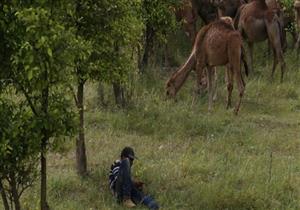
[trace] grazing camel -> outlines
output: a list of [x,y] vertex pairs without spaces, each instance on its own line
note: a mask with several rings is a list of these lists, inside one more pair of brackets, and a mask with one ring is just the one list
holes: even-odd
[[196,70],[198,81],[202,74],[203,69],[207,69],[209,100],[208,106],[209,112],[212,108],[213,94],[213,81],[213,67],[218,66],[227,65],[227,78],[228,76],[227,85],[228,94],[227,101],[227,108],[231,107],[231,96],[233,88],[233,77],[235,77],[239,92],[239,100],[235,108],[235,114],[238,114],[245,87],[245,83],[242,77],[241,70],[241,59],[243,59],[247,74],[247,65],[243,57],[242,38],[239,32],[234,30],[232,19],[229,17],[224,17],[201,28],[196,37],[191,54],[185,64],[178,69],[169,79],[166,84],[166,93],[168,97],[175,97],[177,93],[185,81],[192,68],[196,64]]
[[295,14],[296,19],[296,23],[298,30],[298,36],[297,41],[295,47],[297,49],[299,49],[300,41],[300,0],[296,0],[294,4]]
[[271,76],[271,80],[273,78],[276,67],[279,61],[281,64],[281,83],[283,79],[285,68],[285,64],[283,56],[282,44],[283,42],[282,29],[280,21],[278,16],[273,9],[269,9],[265,1],[266,0],[254,0],[247,4],[242,5],[239,10],[235,19],[235,25],[247,41],[249,47],[250,55],[250,68],[253,72],[253,45],[254,43],[263,41],[267,39],[270,42],[272,50],[273,50],[274,58]]

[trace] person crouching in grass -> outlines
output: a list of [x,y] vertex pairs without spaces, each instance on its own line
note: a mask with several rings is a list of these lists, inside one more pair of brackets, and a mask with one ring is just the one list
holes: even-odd
[[131,176],[131,168],[135,159],[137,159],[134,153],[134,150],[130,147],[126,147],[121,151],[120,159],[115,161],[111,166],[111,169],[109,175],[109,186],[111,190],[113,195],[117,198],[117,201],[127,208],[132,208],[139,204],[143,204],[152,210],[159,210],[159,205],[155,201],[155,200],[148,195],[144,195],[143,188],[144,182],[134,181]]

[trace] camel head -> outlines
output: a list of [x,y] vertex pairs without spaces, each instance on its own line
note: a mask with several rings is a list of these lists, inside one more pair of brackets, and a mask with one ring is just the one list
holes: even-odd
[[176,92],[176,89],[174,83],[173,84],[172,80],[168,80],[166,84],[166,88],[165,86],[166,92],[166,96],[169,98],[175,98],[177,90]]

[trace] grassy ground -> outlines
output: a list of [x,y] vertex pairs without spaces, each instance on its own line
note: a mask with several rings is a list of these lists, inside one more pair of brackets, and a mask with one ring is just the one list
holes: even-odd
[[[110,194],[108,187],[108,174],[111,163],[118,157],[121,149],[127,145],[132,146],[140,158],[133,166],[134,174],[146,183],[146,191],[155,197],[164,209],[173,210],[224,209],[300,209],[300,97],[300,64],[291,53],[286,56],[288,69],[288,73],[283,84],[279,84],[279,69],[277,69],[275,82],[271,83],[269,79],[271,63],[268,59],[262,59],[261,54],[256,56],[256,73],[246,80],[247,86],[239,116],[233,116],[233,110],[225,110],[226,88],[224,81],[224,71],[220,69],[219,77],[218,98],[214,105],[212,114],[207,113],[207,97],[197,97],[193,95],[194,77],[190,77],[187,83],[179,94],[177,102],[164,100],[163,87],[167,76],[158,69],[138,80],[134,90],[131,104],[127,109],[122,110],[109,106],[111,108],[102,108],[97,105],[96,84],[89,84],[86,91],[86,141],[90,176],[84,179],[78,177],[74,169],[75,158],[74,153],[74,142],[66,143],[67,150],[63,155],[51,153],[48,157],[49,163],[48,183],[49,189],[49,203],[53,210],[118,210],[123,208],[116,203]],[[38,209],[39,203],[38,186],[28,191],[22,202],[26,210]],[[238,93],[234,90],[234,103]]]

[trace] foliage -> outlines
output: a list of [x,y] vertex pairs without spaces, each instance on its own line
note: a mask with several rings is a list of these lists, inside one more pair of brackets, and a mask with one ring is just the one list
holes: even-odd
[[[74,114],[66,91],[69,85],[70,79],[70,66],[76,54],[69,46],[73,46],[76,41],[72,31],[65,29],[63,25],[52,16],[51,10],[37,6],[28,8],[17,1],[14,1],[10,4],[5,5],[4,17],[7,18],[5,24],[1,24],[1,31],[4,37],[4,45],[8,50],[7,55],[2,57],[6,66],[1,66],[3,71],[0,79],[9,80],[11,85],[9,88],[16,92],[16,105],[12,106],[7,105],[8,109],[13,118],[18,106],[22,107],[22,111],[18,116],[25,122],[28,115],[30,126],[26,124],[24,126],[29,126],[27,136],[23,133],[27,130],[19,130],[24,132],[19,134],[14,130],[8,130],[4,140],[7,140],[8,136],[13,136],[17,134],[15,141],[9,141],[15,145],[8,145],[16,152],[33,150],[32,155],[39,153],[44,154],[49,147],[49,145],[55,147],[65,138],[63,137],[72,135],[76,126]],[[14,161],[13,157],[8,156],[7,162],[2,167],[8,167],[8,164],[16,165],[13,171],[10,167],[10,179],[15,180],[22,180],[24,170],[17,167],[19,163],[26,166],[36,165],[36,161],[32,163],[28,157],[21,157],[14,162],[8,161]],[[22,138],[28,138],[32,141],[29,145],[16,143],[23,140]],[[33,171],[33,167],[25,168],[28,172],[28,179]],[[14,129],[22,129],[20,122],[18,120]],[[19,199],[18,193],[14,188],[15,200]],[[6,148],[5,142],[1,142],[3,148]],[[7,95],[12,96],[10,91]],[[24,116],[23,113],[29,113]],[[18,204],[15,204],[18,210]],[[14,182],[11,186],[15,186]]]
[[90,43],[89,56],[82,58],[77,58],[77,64],[81,72],[78,72],[83,79],[95,79],[111,83],[112,82],[117,81],[126,82],[128,74],[134,70],[134,61],[131,56],[134,52],[132,47],[137,41],[140,36],[142,27],[141,23],[139,19],[138,12],[140,5],[139,1],[121,0],[108,0],[104,1],[90,0],[87,1],[79,0],[67,9],[68,14],[67,21],[68,27],[74,28],[77,39],[82,40],[84,44],[83,46],[86,46],[86,42]]
[[142,14],[143,20],[145,25],[148,26],[153,29],[154,32],[159,40],[165,42],[166,40],[166,35],[171,32],[178,27],[175,18],[173,8],[177,6],[178,5],[180,1],[176,0],[169,0],[165,1],[155,0],[143,0],[142,3]]
[[291,13],[293,12],[294,8],[294,1],[292,0],[281,0],[280,2],[283,6],[283,8],[286,12]]
[[[72,33],[66,31],[64,27],[57,22],[52,20],[48,11],[41,8],[28,8],[20,11],[16,13],[18,20],[18,31],[22,39],[18,44],[16,52],[12,57],[13,73],[13,79],[16,85],[17,90],[24,94],[32,110],[39,119],[41,124],[47,127],[49,137],[57,137],[63,134],[69,134],[73,125],[73,115],[68,105],[70,102],[63,94],[62,89],[67,88],[70,77],[70,72],[68,66],[76,54],[73,54],[69,47],[74,43]],[[49,89],[49,110],[45,113],[43,109],[44,91],[45,89]]]
[[19,168],[23,166],[27,159],[36,156],[40,144],[37,144],[39,136],[39,131],[35,128],[37,123],[29,110],[24,105],[15,103],[6,99],[0,99],[0,142],[0,152],[1,157],[0,160],[0,166],[1,168],[0,173],[0,177],[4,176],[10,172],[15,171],[19,171]]
[[[18,104],[10,100],[0,98],[0,180],[4,188],[5,193],[13,204],[14,196],[20,198],[25,189],[31,186],[31,185],[37,176],[37,158],[38,158],[40,131],[36,128],[38,123],[32,114],[32,112],[23,104]],[[14,195],[15,188],[18,193]]]

